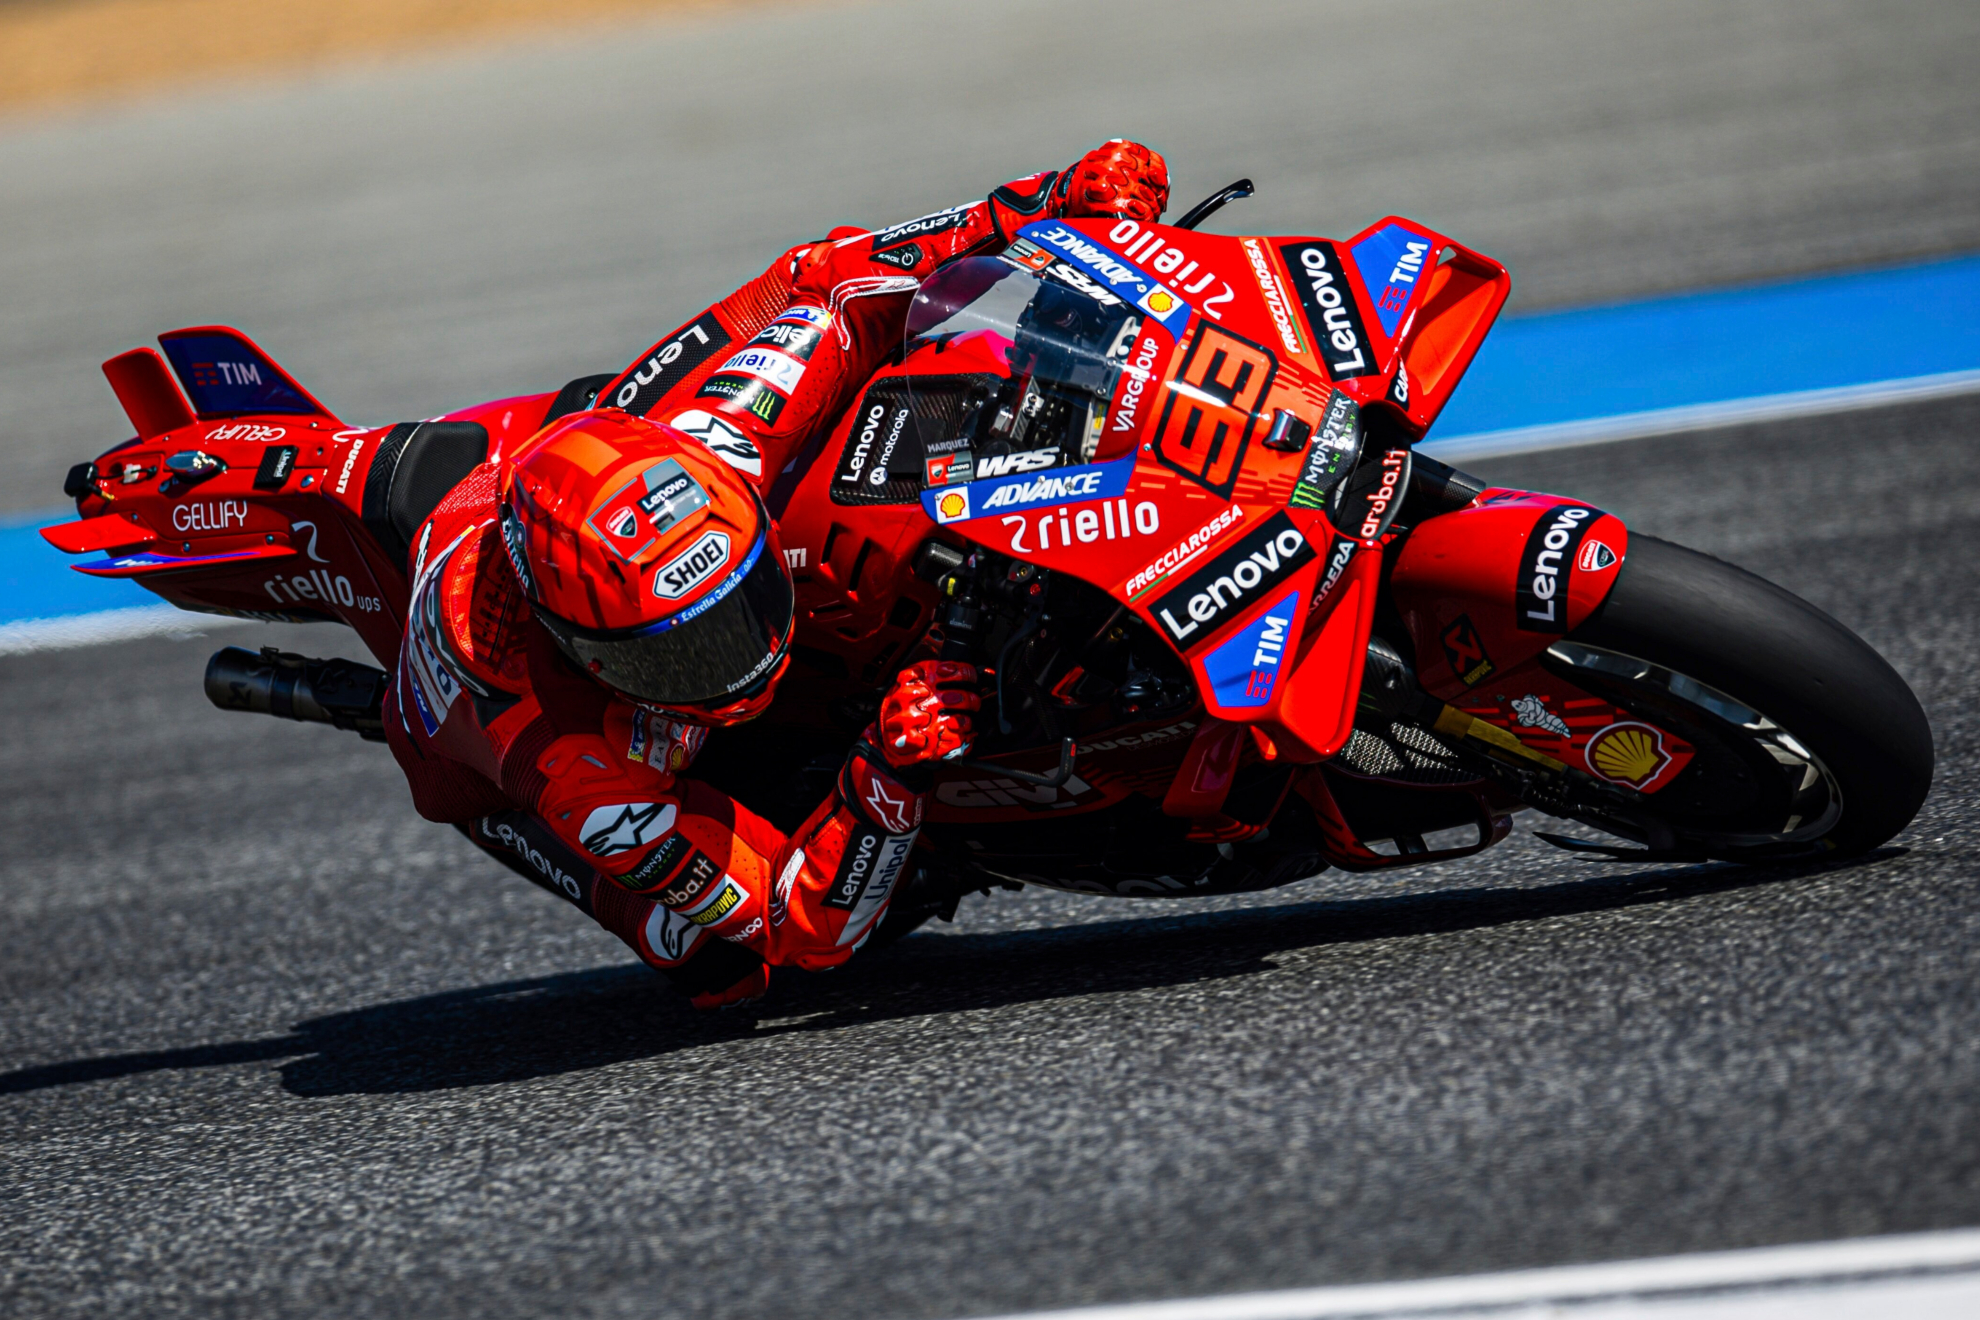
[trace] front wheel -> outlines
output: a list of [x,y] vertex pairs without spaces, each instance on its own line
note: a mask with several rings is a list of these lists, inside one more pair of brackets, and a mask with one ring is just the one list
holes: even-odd
[[1909,686],[1867,643],[1814,606],[1743,569],[1653,537],[1633,534],[1616,583],[1601,608],[1546,654],[1542,665],[1586,690],[1634,711],[1692,742],[1697,754],[1680,775],[1655,794],[1588,802],[1576,815],[1616,832],[1724,859],[1753,861],[1823,853],[1856,854],[1884,843],[1912,820],[1930,787],[1935,757],[1928,722]]

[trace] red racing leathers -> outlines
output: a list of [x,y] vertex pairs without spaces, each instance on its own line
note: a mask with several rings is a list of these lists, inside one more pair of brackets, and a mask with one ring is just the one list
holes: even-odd
[[[880,718],[851,752],[832,793],[790,836],[687,773],[708,731],[623,700],[571,667],[533,616],[502,548],[495,521],[503,455],[495,454],[448,495],[415,537],[411,615],[386,710],[387,737],[424,817],[459,824],[477,844],[576,904],[707,1005],[761,994],[767,965],[838,966],[873,932],[907,870],[922,813],[928,763],[966,746],[973,670],[930,661],[910,669],[883,702]],[[596,408],[620,408],[682,429],[766,489],[816,427],[834,416],[898,342],[913,290],[944,261],[1001,247],[1023,222],[1100,207],[1153,220],[1167,200],[1161,158],[1133,144],[1112,143],[1065,174],[1038,175],[1000,188],[987,199],[870,233],[845,230],[782,255],[769,270],[659,343],[597,396]]]

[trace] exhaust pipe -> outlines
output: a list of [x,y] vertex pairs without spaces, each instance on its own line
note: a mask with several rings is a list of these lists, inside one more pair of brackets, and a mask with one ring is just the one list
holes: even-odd
[[382,669],[342,659],[316,659],[267,647],[258,652],[227,646],[210,658],[204,677],[205,692],[212,704],[224,710],[255,712],[298,721],[324,723],[359,733],[365,740],[384,741],[382,703],[389,676]]

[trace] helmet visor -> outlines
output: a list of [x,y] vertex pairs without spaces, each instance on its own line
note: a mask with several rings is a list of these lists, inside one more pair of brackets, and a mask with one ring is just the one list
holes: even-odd
[[789,644],[794,614],[793,586],[776,553],[767,551],[768,537],[761,534],[746,559],[722,584],[684,611],[645,628],[607,634],[583,630],[538,607],[537,614],[565,652],[597,680],[630,697],[663,706],[709,705],[734,700],[772,672]]

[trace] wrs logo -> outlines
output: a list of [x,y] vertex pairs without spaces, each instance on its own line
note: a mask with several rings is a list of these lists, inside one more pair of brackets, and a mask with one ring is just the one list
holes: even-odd
[[1277,368],[1271,351],[1211,324],[1203,324],[1198,331],[1175,378],[1168,384],[1166,402],[1157,427],[1156,451],[1161,462],[1222,497],[1229,497],[1262,400]]

